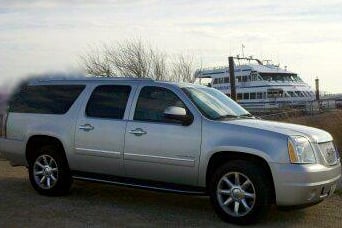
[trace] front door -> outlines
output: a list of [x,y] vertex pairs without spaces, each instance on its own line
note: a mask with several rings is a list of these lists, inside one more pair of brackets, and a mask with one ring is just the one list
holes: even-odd
[[192,185],[196,185],[197,181],[201,139],[201,120],[196,116],[190,126],[183,126],[181,122],[171,121],[165,118],[163,114],[164,110],[170,106],[176,106],[185,108],[189,114],[189,112],[184,103],[174,92],[167,88],[152,86],[146,86],[141,89],[132,118],[127,124],[125,139],[124,161],[126,176],[134,178],[180,184]]

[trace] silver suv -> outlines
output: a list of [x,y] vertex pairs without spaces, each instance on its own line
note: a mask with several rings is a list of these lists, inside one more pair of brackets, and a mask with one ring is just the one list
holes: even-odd
[[304,126],[267,121],[257,119],[225,95],[214,89],[197,85],[122,78],[109,79],[91,78],[75,79],[35,79],[22,84],[10,99],[8,112],[5,118],[0,139],[0,152],[14,165],[22,165],[28,167],[30,180],[34,189],[41,194],[53,196],[65,194],[69,192],[73,179],[109,183],[171,192],[209,195],[215,210],[220,217],[226,221],[241,224],[252,223],[267,211],[270,205],[274,203],[279,206],[299,206],[311,205],[321,201],[332,194],[341,175],[341,165],[339,156],[330,134],[321,130]]

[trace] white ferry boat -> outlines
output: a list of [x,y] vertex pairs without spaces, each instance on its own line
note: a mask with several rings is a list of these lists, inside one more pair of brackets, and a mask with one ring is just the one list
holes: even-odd
[[[244,58],[234,57],[234,69],[237,98],[237,102],[248,110],[256,112],[269,111],[270,109],[274,109],[290,107],[305,107],[307,103],[315,100],[315,94],[311,87],[302,80],[298,75],[299,74],[287,70],[285,66],[284,70],[277,65],[271,64],[270,60],[261,61],[257,59],[249,58]],[[231,89],[229,67],[216,67],[218,68],[204,69],[197,70],[195,74],[195,83],[209,86],[218,89],[230,97]]]

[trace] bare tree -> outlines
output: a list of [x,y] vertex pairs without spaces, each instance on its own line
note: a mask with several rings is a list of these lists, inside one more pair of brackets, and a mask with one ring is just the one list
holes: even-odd
[[158,51],[159,52],[154,52],[152,58],[152,67],[153,71],[154,79],[159,80],[167,80],[169,76],[169,74],[167,66],[167,59],[166,54],[163,53]]
[[193,82],[194,75],[193,62],[193,57],[191,56],[187,56],[180,54],[175,59],[172,65],[171,75],[171,79],[172,81],[183,82]]
[[132,76],[140,78],[150,77],[151,73],[153,54],[153,50],[143,44],[141,40],[134,40],[132,41],[127,41],[119,44],[115,47],[111,49],[107,49],[107,55],[109,56],[110,60],[113,65],[121,75],[126,76]]
[[99,76],[122,76],[142,78],[149,77],[158,80],[166,80],[191,82],[193,77],[193,58],[182,55],[177,56],[173,62],[170,62],[165,53],[154,48],[146,44],[139,39],[132,40],[128,40],[114,45],[102,45],[101,48],[92,48],[85,54],[81,56],[82,64],[84,69],[87,73]]
[[110,59],[110,57],[106,52],[107,46],[103,45],[100,47],[98,46],[92,47],[84,54],[80,56],[82,63],[84,69],[86,73],[97,76],[107,77],[111,77],[115,75],[115,71]]

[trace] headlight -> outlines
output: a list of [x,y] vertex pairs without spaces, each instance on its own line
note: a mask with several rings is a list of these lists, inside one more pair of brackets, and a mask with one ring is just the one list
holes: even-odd
[[337,150],[337,148],[332,141],[328,142],[320,143],[318,145],[323,156],[326,162],[330,165],[335,165],[338,161],[339,156],[338,158],[339,153]]
[[302,136],[293,136],[289,138],[288,143],[288,150],[290,161],[291,163],[304,164],[309,164],[316,163],[316,160],[314,152],[308,139]]

